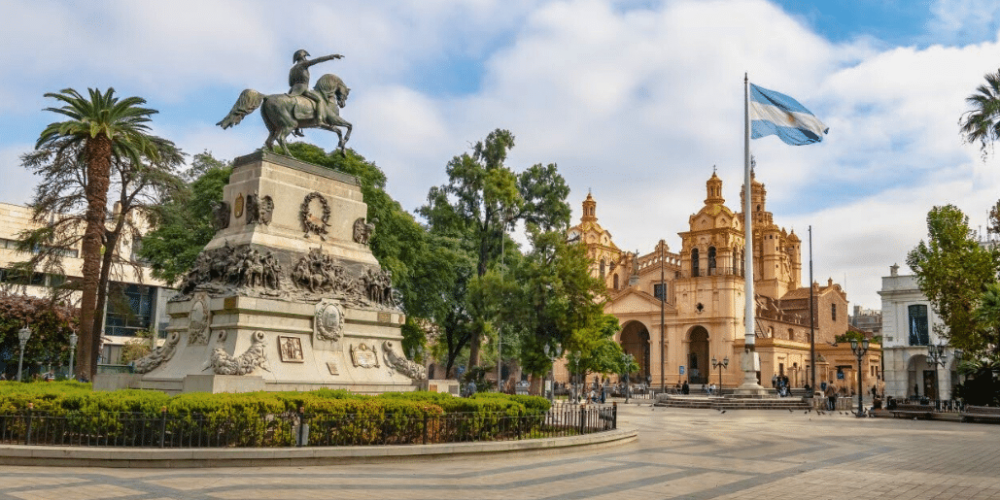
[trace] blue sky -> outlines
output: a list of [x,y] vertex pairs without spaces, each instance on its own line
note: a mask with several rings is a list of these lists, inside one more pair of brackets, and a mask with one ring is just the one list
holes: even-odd
[[[956,123],[965,109],[964,99],[1000,62],[997,4],[982,0],[844,0],[828,2],[745,0],[563,0],[559,1],[423,0],[418,2],[217,0],[64,2],[0,0],[5,27],[0,36],[0,162],[6,183],[0,184],[0,201],[27,203],[36,180],[19,166],[18,156],[31,149],[40,131],[57,116],[41,110],[56,103],[42,95],[65,88],[114,87],[120,95],[142,95],[158,111],[153,128],[191,154],[207,150],[226,160],[255,150],[267,135],[256,114],[227,132],[215,126],[245,87],[268,93],[285,92],[292,52],[303,47],[315,56],[339,52],[346,57],[313,68],[314,79],[328,71],[340,75],[353,90],[342,115],[355,126],[350,145],[387,172],[389,193],[411,211],[422,203],[430,186],[445,182],[444,164],[497,127],[510,128],[518,139],[509,164],[517,170],[538,163],[556,163],[570,185],[575,216],[589,188],[598,202],[598,216],[622,248],[650,251],[661,237],[676,252],[689,217],[700,208],[713,165],[717,165],[729,207],[738,208],[742,159],[742,79],[745,71],[756,84],[794,96],[830,126],[830,134],[821,145],[793,148],[769,137],[752,143],[775,222],[802,235],[813,225],[816,280],[846,281],[849,301],[878,309],[880,277],[925,235],[924,218],[931,206],[954,202],[971,216],[973,226],[985,224],[985,213],[1000,195],[1000,164],[981,160],[975,147],[963,144]],[[336,138],[324,132],[307,132],[307,140],[331,149]]]

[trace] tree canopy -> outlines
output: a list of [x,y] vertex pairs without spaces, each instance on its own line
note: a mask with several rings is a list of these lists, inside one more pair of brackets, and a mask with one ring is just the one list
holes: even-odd
[[943,328],[938,328],[937,333],[946,338],[953,347],[969,352],[982,351],[991,341],[986,328],[976,317],[975,312],[989,286],[997,282],[997,272],[1000,267],[1000,256],[996,250],[979,244],[968,224],[968,217],[959,209],[952,205],[933,207],[927,217],[928,241],[922,241],[908,254],[907,263],[916,275],[921,290],[929,300],[943,323]]
[[959,122],[961,133],[967,143],[973,144],[978,143],[984,159],[987,155],[989,147],[1000,138],[1000,69],[995,73],[987,73],[984,77],[985,83],[976,88],[976,92],[966,98],[966,102],[972,109],[963,114]]
[[[474,254],[476,280],[482,280],[491,266],[498,262],[509,229],[519,222],[527,223],[546,231],[567,228],[571,211],[566,201],[569,190],[554,164],[546,166],[537,164],[518,174],[505,164],[509,150],[514,146],[514,135],[508,130],[498,129],[488,134],[485,140],[476,143],[471,152],[453,157],[446,167],[449,183],[430,189],[426,204],[417,211],[424,217],[432,234],[460,239],[466,242],[466,248]],[[476,312],[489,313],[489,308],[477,307],[464,311],[471,314],[460,328],[469,334],[469,365],[474,366],[480,363],[480,347],[484,336],[489,334],[493,318],[477,316]]]

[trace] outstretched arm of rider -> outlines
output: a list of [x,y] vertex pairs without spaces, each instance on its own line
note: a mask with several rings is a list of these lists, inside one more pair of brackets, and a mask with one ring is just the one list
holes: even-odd
[[332,55],[324,56],[313,59],[307,61],[308,67],[326,61],[340,59],[345,56],[338,54],[334,54]]

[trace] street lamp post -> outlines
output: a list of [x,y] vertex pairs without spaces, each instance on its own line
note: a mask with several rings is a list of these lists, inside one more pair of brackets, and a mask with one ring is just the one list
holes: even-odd
[[724,358],[720,363],[713,355],[711,362],[713,368],[718,369],[719,373],[719,385],[718,389],[720,395],[722,388],[722,370],[727,368],[729,363],[728,356]]
[[75,351],[77,344],[78,340],[78,336],[74,331],[69,338],[71,350],[70,351],[69,375],[75,379],[75,370],[74,359]]
[[852,351],[857,358],[858,364],[858,380],[857,384],[858,408],[856,416],[860,418],[864,416],[862,378],[862,359],[869,347],[869,340],[865,337],[861,343],[860,347],[857,339],[851,339],[850,343]]
[[550,360],[552,364],[551,373],[551,384],[549,394],[550,404],[554,402],[554,362],[561,354],[561,346],[556,345],[552,346],[546,344],[543,348],[545,354]]
[[933,366],[935,370],[936,401],[936,407],[940,409],[941,394],[939,381],[939,377],[937,373],[938,367],[944,367],[947,362],[947,358],[945,353],[946,345],[940,341],[938,345],[928,344],[928,352],[927,361],[928,365]]
[[30,338],[32,333],[30,329],[26,326],[21,328],[18,333],[18,337],[20,346],[20,351],[17,380],[20,382],[22,381],[22,375],[23,361],[24,351],[27,343]]

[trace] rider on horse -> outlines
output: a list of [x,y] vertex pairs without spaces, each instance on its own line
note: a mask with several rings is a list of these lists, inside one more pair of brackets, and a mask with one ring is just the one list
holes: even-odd
[[[341,59],[343,56],[339,54],[325,56],[310,60],[308,58],[310,54],[306,50],[300,49],[295,52],[293,56],[293,65],[289,73],[289,82],[290,88],[288,95],[293,97],[301,95],[315,102],[317,121],[322,123],[323,118],[326,114],[324,98],[315,91],[309,88],[310,78],[309,67],[319,63],[331,60]],[[302,136],[301,129],[295,129],[295,135]]]

